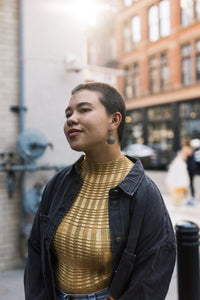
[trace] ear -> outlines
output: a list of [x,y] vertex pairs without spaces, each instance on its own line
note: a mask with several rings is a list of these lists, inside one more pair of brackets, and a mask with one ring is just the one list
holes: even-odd
[[122,118],[122,116],[120,112],[116,112],[111,115],[111,119],[110,130],[114,130],[117,129],[121,122]]

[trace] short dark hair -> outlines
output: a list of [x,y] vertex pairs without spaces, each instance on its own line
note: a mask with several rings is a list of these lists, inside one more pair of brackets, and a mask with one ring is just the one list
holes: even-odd
[[118,138],[120,143],[121,143],[124,129],[126,112],[125,103],[123,98],[121,95],[115,88],[108,84],[99,82],[86,82],[88,83],[83,83],[75,87],[72,91],[72,95],[81,90],[86,90],[95,91],[99,92],[101,96],[100,96],[99,100],[104,106],[108,115],[110,115],[116,112],[120,112],[122,116],[122,119],[120,125],[119,123],[118,132]]

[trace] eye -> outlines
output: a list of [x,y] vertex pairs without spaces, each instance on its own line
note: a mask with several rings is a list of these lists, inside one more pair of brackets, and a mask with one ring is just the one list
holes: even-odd
[[81,113],[85,113],[91,111],[91,109],[86,107],[85,108],[81,108],[80,112],[81,110]]
[[71,113],[67,113],[66,115],[65,113],[65,118],[68,119],[72,114]]

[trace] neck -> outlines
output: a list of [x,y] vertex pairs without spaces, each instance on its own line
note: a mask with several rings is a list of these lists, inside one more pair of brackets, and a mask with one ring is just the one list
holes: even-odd
[[88,162],[101,163],[107,162],[111,161],[116,160],[121,157],[122,154],[120,150],[120,145],[117,143],[113,145],[109,145],[104,149],[95,149],[95,151],[91,151],[85,152],[86,158]]

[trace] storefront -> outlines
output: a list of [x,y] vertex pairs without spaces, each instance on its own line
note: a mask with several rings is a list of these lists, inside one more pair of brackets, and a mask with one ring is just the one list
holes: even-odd
[[186,139],[193,139],[200,138],[200,99],[193,100],[162,105],[158,106],[139,109],[127,112],[125,132],[123,143],[123,147],[127,146],[127,145],[136,143],[148,145],[162,153],[168,153],[169,157],[179,150],[182,142]]

